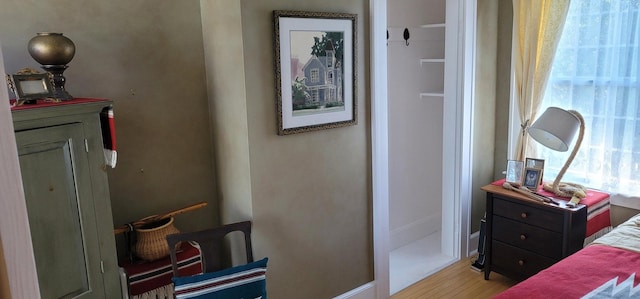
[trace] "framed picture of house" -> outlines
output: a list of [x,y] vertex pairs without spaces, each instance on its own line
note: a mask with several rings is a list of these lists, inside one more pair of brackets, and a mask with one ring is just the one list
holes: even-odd
[[354,125],[357,121],[357,109],[356,88],[357,76],[355,67],[357,42],[356,35],[357,14],[287,11],[277,10],[273,12],[274,20],[274,40],[278,135],[284,135]]

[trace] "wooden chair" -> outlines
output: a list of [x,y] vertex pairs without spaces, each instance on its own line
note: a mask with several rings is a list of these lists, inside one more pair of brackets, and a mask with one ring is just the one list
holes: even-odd
[[244,233],[245,246],[247,263],[255,261],[253,259],[251,240],[251,221],[245,221],[224,225],[216,228],[192,232],[186,232],[169,235],[166,237],[169,247],[174,277],[178,277],[178,270],[175,246],[178,242],[194,241],[198,243],[201,250],[203,273],[218,271],[225,268],[221,259],[224,246],[224,237],[231,232],[240,231]]

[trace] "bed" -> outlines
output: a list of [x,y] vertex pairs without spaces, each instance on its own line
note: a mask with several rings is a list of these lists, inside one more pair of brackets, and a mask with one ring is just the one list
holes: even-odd
[[507,290],[499,294],[494,298],[560,298],[564,299],[579,298],[640,298],[640,213],[625,222],[579,251]]

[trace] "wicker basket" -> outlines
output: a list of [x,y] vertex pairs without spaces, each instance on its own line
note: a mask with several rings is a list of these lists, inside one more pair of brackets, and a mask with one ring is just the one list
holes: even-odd
[[137,235],[137,240],[134,249],[135,254],[140,258],[147,261],[154,261],[165,257],[169,255],[169,248],[166,239],[166,235],[179,233],[178,229],[173,225],[174,221],[173,217],[164,219],[144,225],[136,229]]

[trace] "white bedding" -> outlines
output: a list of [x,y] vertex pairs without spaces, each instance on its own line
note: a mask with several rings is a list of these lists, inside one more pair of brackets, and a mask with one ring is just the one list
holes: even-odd
[[640,214],[637,214],[618,226],[617,228],[592,242],[592,245],[598,244],[611,246],[640,253]]

